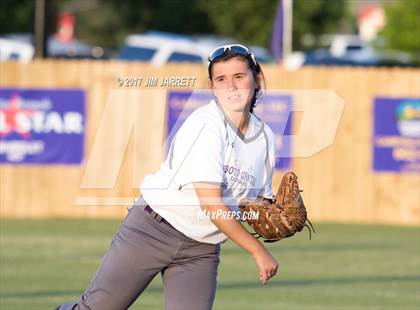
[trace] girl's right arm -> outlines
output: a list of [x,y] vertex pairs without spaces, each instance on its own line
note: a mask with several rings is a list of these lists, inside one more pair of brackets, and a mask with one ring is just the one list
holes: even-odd
[[[255,238],[233,217],[229,218],[221,216],[219,217],[211,218],[211,221],[229,238],[252,255],[259,270],[259,276],[262,283],[266,284],[268,280],[276,274],[278,267],[278,262],[262,244],[262,243]],[[213,214],[222,214],[230,211],[230,209],[223,204],[221,197],[222,190],[220,184],[202,183],[193,183],[195,190],[200,202],[202,210],[208,212],[216,212]]]

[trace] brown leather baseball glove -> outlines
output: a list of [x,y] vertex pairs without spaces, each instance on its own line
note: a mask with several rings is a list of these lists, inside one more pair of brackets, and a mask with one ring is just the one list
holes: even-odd
[[307,214],[301,194],[298,186],[297,177],[294,172],[287,172],[283,177],[274,201],[260,197],[256,199],[242,199],[239,206],[243,214],[246,211],[258,212],[258,219],[246,219],[247,223],[253,228],[256,236],[264,238],[266,242],[274,242],[289,237],[293,236],[296,232],[300,232],[304,227],[308,228],[311,237],[311,232],[316,233],[311,223],[307,218]]

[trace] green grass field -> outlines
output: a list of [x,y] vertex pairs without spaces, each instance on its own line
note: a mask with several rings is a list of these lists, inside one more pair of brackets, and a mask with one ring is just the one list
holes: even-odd
[[[310,242],[307,233],[302,232],[293,238],[269,245],[270,249],[280,262],[279,274],[265,286],[259,284],[256,267],[251,257],[238,247],[229,242],[223,245],[221,264],[219,270],[218,287],[214,309],[420,309],[420,277],[419,228],[363,225],[344,225],[319,223],[315,225],[318,232]],[[2,220],[0,224],[1,234],[0,253],[1,257],[0,274],[0,309],[52,309],[62,302],[77,299],[90,280],[121,221],[117,220]],[[161,279],[159,275],[130,309],[163,309]]]

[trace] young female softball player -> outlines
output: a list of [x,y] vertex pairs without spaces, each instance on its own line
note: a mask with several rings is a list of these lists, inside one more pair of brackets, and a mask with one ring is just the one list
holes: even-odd
[[268,250],[241,225],[237,218],[238,202],[241,198],[262,196],[272,199],[271,182],[274,164],[274,135],[270,128],[252,112],[261,95],[261,87],[264,81],[263,73],[252,52],[244,45],[234,44],[217,48],[210,53],[208,66],[209,86],[215,97],[208,104],[195,110],[184,122],[173,139],[167,158],[155,174],[147,175],[141,185],[142,195],[130,210],[104,257],[98,270],[78,302],[64,304],[56,309],[77,309],[112,310],[127,309],[139,296],[157,274],[161,273],[164,289],[165,309],[190,310],[211,309],[215,297],[217,270],[219,262],[220,244],[229,238],[251,254],[258,268],[260,281],[264,284],[277,273],[278,263]]

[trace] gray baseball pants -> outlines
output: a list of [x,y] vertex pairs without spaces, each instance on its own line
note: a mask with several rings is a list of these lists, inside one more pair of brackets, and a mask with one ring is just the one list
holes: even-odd
[[156,213],[147,213],[142,205],[133,205],[103,258],[100,266],[90,283],[78,302],[65,304],[56,309],[87,310],[120,310],[127,309],[140,295],[157,274],[162,273],[165,310],[199,310],[211,309],[215,296],[217,269],[219,263],[220,245],[198,242],[186,236],[168,224]]

